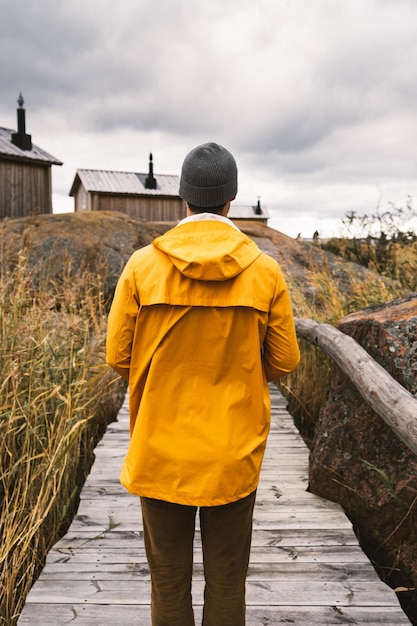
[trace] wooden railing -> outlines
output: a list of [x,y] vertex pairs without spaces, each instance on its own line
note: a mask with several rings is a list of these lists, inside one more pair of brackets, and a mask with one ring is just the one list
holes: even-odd
[[417,455],[417,399],[389,375],[387,371],[372,358],[354,339],[328,324],[321,324],[309,319],[300,319],[296,318],[295,323],[298,336],[318,346],[332,358],[353,383],[362,397],[377,414],[392,428],[399,437]]

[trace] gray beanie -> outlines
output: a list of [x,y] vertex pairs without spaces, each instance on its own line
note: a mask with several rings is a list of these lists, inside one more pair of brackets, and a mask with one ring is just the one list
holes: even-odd
[[185,201],[194,206],[207,208],[223,205],[234,198],[237,192],[237,166],[234,158],[230,152],[223,147],[215,143],[207,143],[196,147],[186,156],[182,168],[180,181],[179,194]]

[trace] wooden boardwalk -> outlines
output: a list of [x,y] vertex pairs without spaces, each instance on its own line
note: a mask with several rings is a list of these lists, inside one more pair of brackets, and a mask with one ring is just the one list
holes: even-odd
[[[394,592],[380,581],[358,544],[350,523],[338,506],[306,492],[308,469],[308,452],[285,408],[285,401],[273,387],[272,391],[272,423],[255,510],[252,554],[247,584],[247,626],[273,626],[284,623],[301,626],[353,624],[364,625],[410,625],[409,621],[401,609]],[[84,487],[79,510],[67,534],[49,553],[42,575],[31,590],[18,624],[44,626],[76,625],[85,626],[149,626],[150,579],[142,542],[139,499],[127,493],[119,484],[118,475],[128,442],[128,415],[126,402],[119,413],[119,421],[110,425],[105,436],[96,449],[96,461]],[[203,582],[201,551],[198,542],[196,546],[193,592],[197,625],[201,622]]]

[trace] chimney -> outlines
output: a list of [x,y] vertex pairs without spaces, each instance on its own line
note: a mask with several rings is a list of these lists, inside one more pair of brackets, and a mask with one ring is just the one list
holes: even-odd
[[153,158],[152,153],[150,153],[149,158],[149,172],[147,177],[145,181],[145,188],[148,189],[156,189],[157,187],[157,181],[153,173]]
[[256,207],[254,207],[254,213],[257,215],[262,215],[262,210],[261,206],[260,199],[258,199]]
[[23,108],[24,100],[20,92],[17,102],[19,106],[17,110],[17,133],[12,133],[11,141],[15,145],[23,150],[28,151],[32,150],[32,144],[31,135],[26,134],[25,125],[25,109]]

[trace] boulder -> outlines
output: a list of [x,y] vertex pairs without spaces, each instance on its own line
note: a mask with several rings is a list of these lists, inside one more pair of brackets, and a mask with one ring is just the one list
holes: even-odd
[[[310,490],[319,495],[340,503],[351,520],[362,546],[382,577],[394,587],[410,588],[399,593],[399,598],[412,620],[417,620],[417,596],[415,590],[417,586],[417,457],[380,417],[370,409],[344,374],[335,365],[329,388],[327,400],[321,411],[310,453]],[[340,321],[339,330],[353,337],[396,380],[413,395],[417,395],[417,294],[412,294],[387,304],[367,308],[347,316]]]
[[[58,290],[65,280],[77,276],[80,270],[96,274],[107,302],[111,301],[117,280],[126,261],[135,250],[151,243],[154,238],[176,225],[172,222],[148,222],[133,218],[123,213],[101,211],[83,212],[49,215],[40,215],[23,218],[7,219],[0,222],[0,260],[2,265],[14,266],[23,260],[33,277],[34,286],[40,288],[44,285],[56,285]],[[242,221],[238,227],[255,241],[260,249],[274,257],[281,265],[288,281],[294,302],[299,307],[298,316],[303,315],[304,301],[315,307],[320,307],[320,294],[312,279],[312,273],[326,269],[336,290],[354,292],[354,285],[361,281],[379,286],[383,282],[392,287],[392,281],[382,279],[379,275],[356,264],[347,262],[309,242],[289,237],[265,225]]]
[[101,283],[105,298],[108,302],[112,297],[116,283],[125,263],[133,251],[150,243],[152,239],[170,228],[172,224],[155,224],[141,221],[117,212],[81,212],[55,215],[41,215],[25,218],[7,219],[2,222],[0,228],[0,242],[3,262],[12,267],[22,258],[26,264],[27,271],[32,273],[34,287],[57,285],[58,290],[65,281],[78,275],[80,271],[96,274]]

